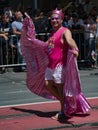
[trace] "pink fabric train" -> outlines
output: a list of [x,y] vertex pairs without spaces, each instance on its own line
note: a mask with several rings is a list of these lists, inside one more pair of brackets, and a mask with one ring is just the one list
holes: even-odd
[[[32,20],[28,17],[27,17],[24,19],[21,37],[21,47],[24,58],[26,63],[27,69],[27,87],[34,93],[45,98],[51,99],[55,100],[56,98],[47,91],[45,85],[45,71],[47,67],[49,60],[48,62],[47,43],[44,42],[40,40],[36,39],[35,34],[35,28]],[[69,48],[68,52],[66,68],[66,72],[64,88],[64,95],[65,99],[64,106],[64,113],[69,116],[73,113],[82,112],[82,113],[86,113],[91,108],[89,104],[86,99],[81,90],[81,85],[80,78],[77,65],[77,62],[74,56],[73,51],[75,50],[70,50]]]

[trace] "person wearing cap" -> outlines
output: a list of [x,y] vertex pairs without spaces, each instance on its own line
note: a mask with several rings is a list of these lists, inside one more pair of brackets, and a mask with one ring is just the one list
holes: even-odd
[[71,117],[73,113],[77,113],[80,112],[84,113],[88,112],[91,107],[90,106],[86,99],[81,91],[80,82],[79,75],[78,77],[77,59],[79,52],[78,48],[73,38],[72,37],[71,31],[67,28],[63,27],[62,24],[64,16],[62,10],[54,9],[56,10],[53,10],[50,17],[52,28],[53,29],[47,42],[44,42],[40,40],[36,39],[35,32],[34,24],[33,24],[31,19],[30,18],[26,13],[26,17],[27,16],[23,23],[23,27],[21,33],[21,45],[22,53],[25,59],[27,66],[27,87],[34,93],[45,98],[54,99],[52,100],[56,99],[60,101],[61,109],[56,115],[52,116],[52,119],[60,120],[62,117],[67,118]]

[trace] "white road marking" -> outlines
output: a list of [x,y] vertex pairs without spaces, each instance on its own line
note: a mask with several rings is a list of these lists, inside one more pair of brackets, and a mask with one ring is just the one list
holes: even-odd
[[[48,101],[42,102],[30,103],[23,104],[11,105],[4,106],[0,106],[0,108],[12,107],[17,106],[23,106],[32,105],[36,105],[48,103],[51,103],[60,102],[56,100],[54,101]],[[98,99],[98,97],[88,97],[90,98],[85,98],[90,100],[93,99]]]

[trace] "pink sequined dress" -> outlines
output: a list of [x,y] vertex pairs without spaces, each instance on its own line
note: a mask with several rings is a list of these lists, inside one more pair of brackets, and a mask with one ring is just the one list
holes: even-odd
[[[27,69],[27,86],[29,89],[31,91],[36,94],[45,98],[51,99],[55,100],[56,98],[48,91],[47,90],[45,86],[45,71],[48,65],[49,65],[48,52],[49,51],[48,44],[40,40],[36,39],[35,34],[35,28],[32,20],[28,17],[27,17],[24,19],[21,37],[21,45],[22,53],[24,57],[26,63]],[[77,113],[80,112],[84,113],[88,112],[91,108],[91,107],[83,94],[81,89],[81,85],[79,72],[78,70],[76,58],[74,56],[73,51],[75,50],[68,49],[67,53],[66,64],[66,71],[64,87],[63,93],[64,95],[64,111],[65,115],[69,116],[73,113]]]

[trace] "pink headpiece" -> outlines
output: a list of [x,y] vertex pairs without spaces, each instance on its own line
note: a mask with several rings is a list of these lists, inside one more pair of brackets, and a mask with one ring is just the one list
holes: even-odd
[[61,16],[62,19],[64,19],[64,14],[62,10],[58,10],[57,8],[51,12],[53,13],[51,14],[59,14],[57,15]]

